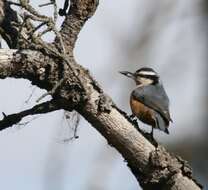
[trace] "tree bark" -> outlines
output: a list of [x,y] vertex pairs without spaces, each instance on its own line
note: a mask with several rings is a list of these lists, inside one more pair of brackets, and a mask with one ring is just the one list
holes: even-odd
[[[12,120],[6,125],[4,121],[14,117],[5,116],[0,125],[0,130],[4,129],[19,121],[23,117],[28,114],[44,113],[60,109],[64,109],[70,111],[74,109],[80,113],[86,120],[104,136],[110,145],[118,150],[126,161],[133,174],[144,189],[187,190],[197,190],[202,188],[193,178],[191,169],[184,160],[169,153],[161,146],[150,142],[147,135],[138,129],[136,124],[123,112],[115,105],[109,96],[104,93],[102,89],[96,81],[90,74],[88,70],[77,64],[73,56],[73,50],[80,31],[86,22],[94,13],[98,4],[98,0],[71,0],[70,7],[60,31],[60,35],[56,37],[54,43],[49,44],[37,42],[33,39],[33,47],[28,41],[32,39],[28,38],[22,45],[22,42],[16,45],[17,50],[0,50],[0,78],[3,79],[7,77],[20,78],[24,78],[30,80],[33,84],[50,92],[58,83],[58,86],[52,94],[52,100],[57,102],[47,109],[48,104],[44,107],[44,111],[39,109],[31,109],[23,114],[17,113],[20,118]],[[60,53],[60,48],[64,48],[66,52],[63,54]],[[10,42],[13,46],[17,43],[17,39],[13,39],[15,43]],[[5,14],[2,14],[3,20],[5,19]],[[15,20],[12,16],[10,22]],[[63,44],[60,43],[60,36],[62,40]],[[65,79],[61,83],[60,82],[61,79]]]

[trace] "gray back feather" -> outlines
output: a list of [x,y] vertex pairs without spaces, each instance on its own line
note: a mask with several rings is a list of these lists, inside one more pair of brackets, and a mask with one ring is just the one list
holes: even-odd
[[132,93],[133,98],[136,99],[141,102],[148,107],[154,110],[159,113],[166,122],[168,125],[169,121],[172,121],[170,117],[169,110],[169,100],[167,95],[162,85],[163,84],[157,83],[159,84],[152,85],[142,86],[135,89]]

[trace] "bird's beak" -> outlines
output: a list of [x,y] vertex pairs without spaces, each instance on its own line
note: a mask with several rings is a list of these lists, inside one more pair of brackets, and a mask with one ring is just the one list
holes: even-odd
[[134,74],[130,72],[126,71],[119,71],[119,73],[124,75],[130,78],[134,79]]

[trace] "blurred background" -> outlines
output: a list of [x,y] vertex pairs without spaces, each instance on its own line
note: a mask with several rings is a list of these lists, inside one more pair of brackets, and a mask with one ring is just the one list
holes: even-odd
[[[135,84],[117,72],[123,70],[134,71],[143,66],[151,67],[160,73],[163,83],[170,99],[170,108],[173,122],[170,127],[170,136],[155,130],[155,138],[169,150],[187,160],[192,167],[196,178],[208,189],[208,130],[207,126],[208,114],[207,70],[208,34],[208,2],[204,0],[133,0],[127,1],[113,0],[101,0],[95,15],[86,24],[80,34],[75,51],[75,55],[78,62],[89,69],[93,75],[120,108],[130,114],[129,101],[129,94]],[[74,135],[65,118],[63,110],[27,119],[21,124],[0,132],[0,188],[8,190],[70,190],[112,190],[116,189],[127,190],[138,190],[138,183],[129,170],[120,154],[107,144],[106,140],[82,118],[78,128],[78,140],[66,140]],[[6,79],[0,81],[0,111],[9,114],[31,107],[44,91],[32,86],[29,81],[23,80]],[[52,14],[52,9],[47,7],[39,9],[45,14]],[[32,1],[34,7],[44,2],[39,0]],[[48,35],[44,37],[48,41],[53,41],[53,35]],[[139,123],[142,128],[150,132],[150,127]],[[58,5],[62,8],[64,1],[60,1]],[[59,26],[64,18],[59,18],[58,24]],[[7,47],[3,41],[3,47]],[[31,121],[25,125],[27,121]]]

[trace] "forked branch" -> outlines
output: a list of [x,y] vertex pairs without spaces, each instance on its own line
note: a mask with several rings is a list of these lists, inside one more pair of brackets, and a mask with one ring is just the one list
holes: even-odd
[[[26,36],[26,40],[22,42],[20,50],[0,50],[0,78],[12,77],[15,78],[24,78],[30,80],[33,84],[50,92],[64,77],[65,81],[59,86],[52,95],[52,102],[48,103],[47,102],[28,110],[5,117],[2,122],[2,129],[14,123],[11,120],[18,122],[21,118],[29,114],[44,113],[58,109],[70,110],[74,109],[82,115],[95,128],[105,137],[109,144],[117,149],[123,156],[135,177],[144,189],[187,190],[198,190],[202,187],[193,179],[191,170],[185,161],[168,153],[165,149],[160,146],[155,146],[139,132],[117,107],[113,102],[110,97],[105,94],[102,89],[90,74],[88,70],[84,68],[76,62],[73,56],[73,50],[80,31],[86,22],[94,13],[98,4],[98,0],[71,0],[69,9],[60,30],[57,34],[54,43],[50,44],[46,43],[39,38],[35,38],[31,39]],[[36,18],[40,16],[43,21],[45,18],[35,12],[26,4],[23,7],[32,15]],[[63,42],[63,46],[66,52],[65,54],[61,50],[60,38]],[[29,23],[23,26],[27,31],[31,23]],[[55,105],[50,106],[53,101],[56,101]],[[10,35],[9,31],[7,34]]]

